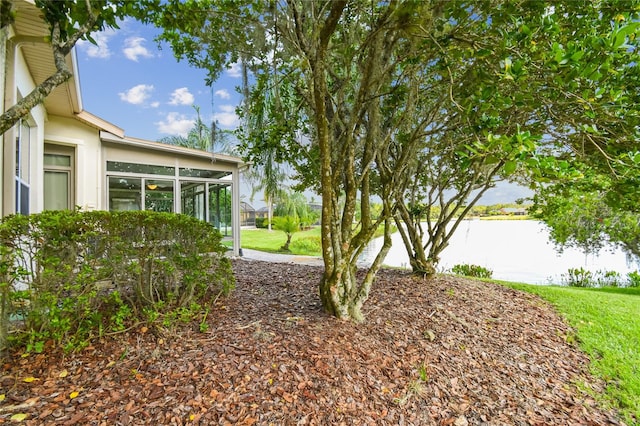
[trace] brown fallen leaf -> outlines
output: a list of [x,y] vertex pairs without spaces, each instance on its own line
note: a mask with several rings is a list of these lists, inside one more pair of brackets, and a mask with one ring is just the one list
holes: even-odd
[[460,416],[454,421],[454,425],[457,426],[467,426],[469,425],[468,421],[465,416]]
[[32,397],[19,404],[6,406],[0,406],[0,412],[9,412],[16,411],[21,410],[19,411],[25,410],[32,407],[36,405],[40,398],[38,397]]

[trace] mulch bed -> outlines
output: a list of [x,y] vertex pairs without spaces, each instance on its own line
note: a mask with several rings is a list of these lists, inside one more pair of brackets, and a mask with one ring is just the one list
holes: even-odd
[[0,392],[7,396],[0,404],[0,423],[9,423],[14,414],[27,414],[22,424],[153,425],[219,424],[302,425],[591,425],[620,424],[615,414],[598,407],[592,398],[577,389],[577,383],[597,393],[602,385],[587,374],[588,358],[566,339],[573,334],[551,307],[537,297],[495,285],[447,276],[426,280],[395,270],[381,270],[365,308],[366,322],[358,324],[336,320],[323,312],[316,290],[322,272],[319,267],[237,259],[233,261],[238,285],[230,297],[218,300],[208,319],[208,331],[201,332],[197,324],[177,327],[173,330],[148,330],[141,326],[129,332],[103,339],[80,353],[65,356],[59,352],[22,357],[17,353],[3,365]]

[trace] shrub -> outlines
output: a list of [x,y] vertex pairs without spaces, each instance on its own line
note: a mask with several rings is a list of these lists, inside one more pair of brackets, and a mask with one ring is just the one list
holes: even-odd
[[[574,287],[621,287],[626,284],[631,286],[633,285],[633,280],[632,276],[633,272],[627,275],[628,280],[627,284],[623,281],[620,273],[613,271],[599,270],[594,273],[581,267],[579,268],[569,268],[566,274],[561,274],[561,282],[562,284]],[[636,274],[640,280],[640,274]]]
[[255,221],[256,227],[257,228],[264,228],[262,229],[268,228],[268,223],[269,225],[268,218],[260,217],[256,217]]
[[637,271],[632,271],[627,274],[628,286],[631,287],[636,287],[634,288],[640,287],[640,273]]
[[594,277],[592,272],[581,267],[579,268],[569,268],[566,274],[561,274],[561,283],[573,287],[594,287],[595,285]]
[[69,349],[81,347],[104,332],[123,330],[126,322],[150,318],[149,312],[157,311],[155,318],[205,302],[234,288],[234,280],[229,259],[223,255],[225,248],[220,244],[221,236],[212,226],[189,216],[145,211],[110,212],[47,211],[39,214],[7,216],[0,223],[0,291],[0,350],[4,348],[10,330],[14,344],[26,344],[28,350],[42,349],[43,342],[51,340]]
[[291,242],[290,247],[291,252],[297,254],[306,254],[304,255],[322,253],[321,242],[321,237],[317,236],[308,236],[306,237],[300,238]]
[[478,265],[468,264],[456,264],[451,268],[451,272],[455,274],[460,275],[471,277],[484,278],[491,278],[493,273],[494,272],[484,267]]
[[300,230],[300,223],[297,217],[291,216],[283,216],[279,217],[273,217],[273,228],[284,232],[287,238],[286,242],[281,248],[281,250],[286,251],[290,251],[289,247],[291,243],[292,235]]
[[623,282],[622,282],[620,273],[613,271],[603,271],[597,271],[595,274],[595,287],[619,287],[623,286]]

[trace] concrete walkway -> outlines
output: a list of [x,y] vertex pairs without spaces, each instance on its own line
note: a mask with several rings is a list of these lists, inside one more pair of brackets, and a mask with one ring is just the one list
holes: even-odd
[[271,262],[288,263],[301,264],[315,266],[323,266],[324,264],[322,258],[313,256],[293,255],[274,253],[269,253],[250,249],[242,248],[242,258],[250,260],[255,260]]

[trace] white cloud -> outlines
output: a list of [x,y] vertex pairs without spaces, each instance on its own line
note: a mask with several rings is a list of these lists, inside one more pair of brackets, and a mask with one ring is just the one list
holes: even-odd
[[97,45],[85,40],[80,40],[76,43],[78,47],[86,52],[87,56],[91,58],[96,58],[105,59],[110,57],[112,53],[108,44],[110,38],[115,35],[115,30],[112,29],[108,29],[103,31],[91,34],[92,38],[96,41]]
[[175,90],[171,95],[171,100],[170,98],[169,104],[174,105],[190,105],[194,103],[194,96],[189,91],[187,87],[182,87],[184,88],[179,88]]
[[218,113],[214,113],[213,117],[222,127],[233,128],[238,126],[239,122],[239,117],[234,113],[220,112]]
[[153,108],[158,108],[160,106],[160,102],[156,101],[155,101],[151,103],[150,102],[150,106]]
[[158,131],[165,134],[173,135],[177,135],[181,136],[186,137],[190,129],[192,129],[195,124],[195,120],[189,119],[184,115],[175,112],[171,112],[166,115],[165,120],[154,123],[157,127]]
[[240,61],[238,61],[230,65],[226,72],[231,77],[238,78],[242,76],[242,67]]
[[217,96],[222,99],[230,99],[230,94],[227,90],[223,89],[221,89],[214,92],[214,95]]
[[144,57],[148,58],[153,57],[153,54],[142,44],[146,42],[146,39],[139,37],[129,37],[124,42],[125,47],[123,48],[123,52],[126,57],[131,60],[137,62],[140,57]]
[[151,93],[154,89],[153,85],[140,84],[133,87],[127,91],[119,93],[120,99],[125,102],[137,105],[143,104],[151,95]]
[[222,112],[217,112],[213,114],[213,119],[217,122],[223,127],[232,128],[239,126],[239,118],[235,112],[235,107],[232,105],[222,105],[218,107]]

